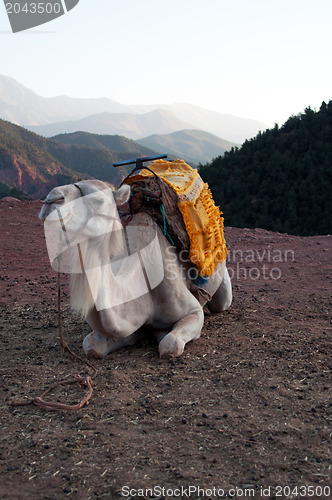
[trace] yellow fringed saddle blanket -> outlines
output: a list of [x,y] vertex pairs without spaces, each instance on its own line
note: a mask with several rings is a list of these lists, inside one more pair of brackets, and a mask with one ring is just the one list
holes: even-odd
[[212,276],[218,264],[226,260],[227,252],[223,231],[223,221],[222,214],[215,204],[207,184],[203,182],[197,170],[192,168],[182,160],[171,161],[157,160],[149,166],[150,170],[144,169],[137,175],[127,178],[125,182],[129,184],[153,177],[151,170],[160,178],[170,186],[177,196],[177,206],[181,213],[190,242],[189,255],[190,260],[198,269],[200,276]]

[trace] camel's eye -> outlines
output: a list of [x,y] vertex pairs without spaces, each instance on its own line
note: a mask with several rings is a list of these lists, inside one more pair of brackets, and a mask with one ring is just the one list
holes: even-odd
[[44,201],[44,203],[49,204],[60,204],[58,205],[64,204],[65,200],[65,198],[61,196],[62,197],[57,197],[53,199],[49,199]]

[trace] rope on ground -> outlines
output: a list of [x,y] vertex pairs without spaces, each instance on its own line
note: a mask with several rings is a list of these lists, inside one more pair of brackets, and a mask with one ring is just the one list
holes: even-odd
[[[57,382],[52,385],[38,397],[27,401],[21,402],[11,401],[10,406],[22,406],[34,404],[48,411],[76,411],[80,409],[89,402],[93,394],[93,382],[90,376],[83,377],[79,375],[75,375],[75,380],[64,381],[66,380]],[[78,404],[69,405],[62,403],[45,401],[43,398],[55,388],[59,386],[67,385],[77,383],[77,382],[88,387],[88,393]],[[61,294],[60,271],[59,271],[57,276],[58,302],[57,300],[58,312],[58,326],[61,343],[63,350],[69,353],[72,358],[79,361],[93,369],[94,373],[97,374],[98,370],[90,363],[86,360],[82,358],[72,351],[65,340],[62,328],[61,307]],[[82,267],[83,265],[80,249],[79,247],[79,251]]]
[[[41,396],[25,402],[19,402],[13,401],[9,404],[12,406],[23,406],[27,405],[34,404],[48,411],[76,411],[80,409],[89,402],[93,394],[93,382],[90,376],[82,377],[78,375],[74,375],[76,380],[63,381],[57,382],[52,385],[45,391],[41,395]],[[73,384],[77,382],[88,387],[88,393],[79,403],[71,405],[55,402],[49,402],[44,400],[43,398],[54,389],[59,386]]]

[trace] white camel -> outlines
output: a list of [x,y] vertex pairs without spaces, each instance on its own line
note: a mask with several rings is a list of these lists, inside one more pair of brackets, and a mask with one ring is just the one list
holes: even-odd
[[89,180],[55,188],[48,194],[39,216],[45,223],[47,245],[54,243],[53,237],[47,236],[47,230],[54,227],[59,234],[60,229],[70,251],[71,292],[71,307],[80,312],[93,330],[83,341],[83,348],[86,355],[93,358],[102,358],[111,352],[125,346],[134,344],[141,336],[152,332],[158,341],[160,357],[175,357],[182,354],[186,343],[200,336],[204,320],[203,308],[206,304],[211,312],[222,312],[231,305],[232,299],[231,283],[225,261],[219,265],[202,289],[194,288],[188,277],[188,271],[192,265],[181,257],[165,236],[157,224],[147,213],[141,212],[135,215],[124,229],[121,224],[117,207],[124,207],[130,198],[131,188],[125,184],[118,190],[101,181]]

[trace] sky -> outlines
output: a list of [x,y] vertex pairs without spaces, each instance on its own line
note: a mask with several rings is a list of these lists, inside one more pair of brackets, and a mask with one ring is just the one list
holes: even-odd
[[44,25],[19,33],[12,34],[4,3],[0,1],[0,74],[10,76],[40,95],[47,97],[66,95],[73,97],[107,97],[125,104],[166,104],[186,102],[224,113],[258,120],[269,126],[284,123],[289,116],[300,113],[308,106],[318,110],[323,100],[332,100],[332,66],[331,62],[332,42],[332,0],[80,0],[77,6],[66,14]]

